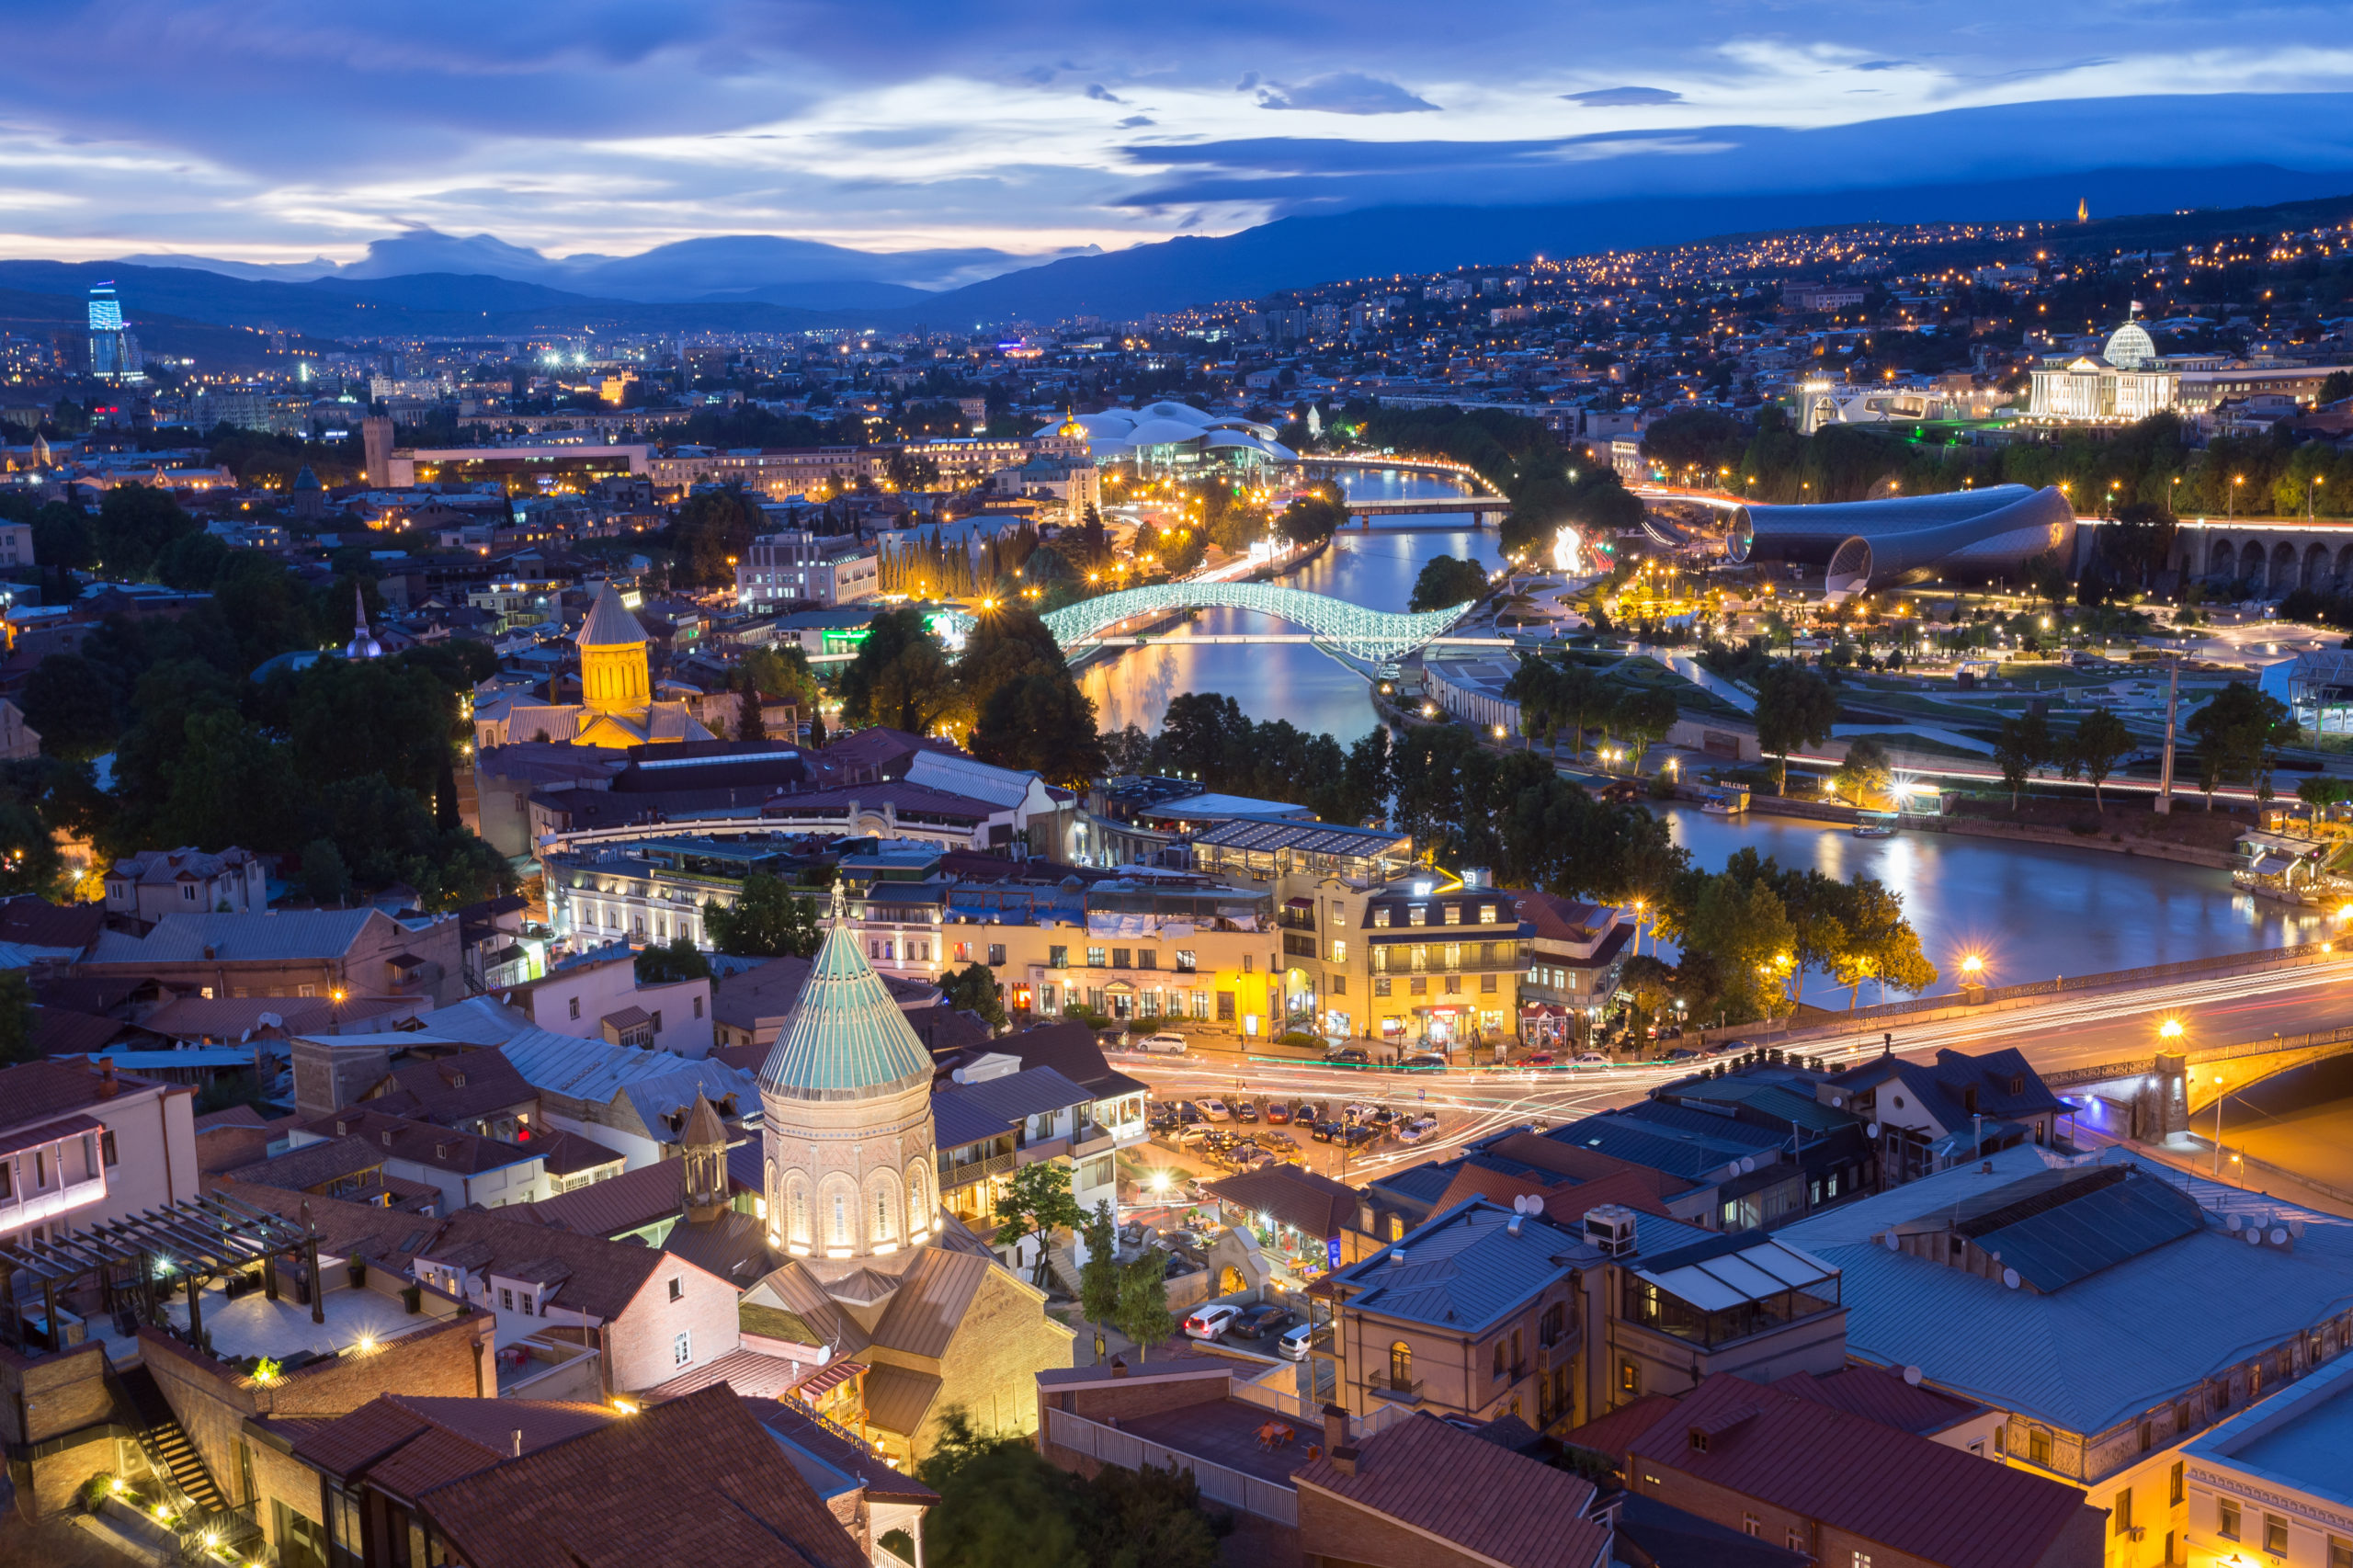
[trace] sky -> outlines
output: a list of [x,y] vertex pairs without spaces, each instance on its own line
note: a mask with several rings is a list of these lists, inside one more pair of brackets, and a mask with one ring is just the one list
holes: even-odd
[[1405,201],[1523,203],[2045,174],[2109,163],[2266,163],[2353,172],[2353,7],[2152,0],[1851,0],[1840,6],[1733,0],[1492,0],[1472,8],[1379,0],[1134,5],[940,5],[910,0],[439,0],[354,6],[277,0],[0,0],[0,256],[81,259],[167,251],[265,263],[361,257],[369,243],[415,228],[497,237],[551,255],[626,255],[695,236],[767,233],[885,251],[983,246],[1027,256],[1236,230],[1279,216]]

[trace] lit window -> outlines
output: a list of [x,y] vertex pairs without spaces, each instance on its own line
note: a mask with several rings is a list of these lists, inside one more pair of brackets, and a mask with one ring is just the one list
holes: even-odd
[[674,1366],[684,1367],[689,1364],[692,1358],[690,1335],[689,1332],[680,1332],[674,1338]]

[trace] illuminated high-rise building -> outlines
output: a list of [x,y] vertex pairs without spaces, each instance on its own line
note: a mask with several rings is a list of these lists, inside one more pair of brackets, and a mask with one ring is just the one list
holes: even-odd
[[141,380],[142,369],[136,341],[124,326],[120,305],[111,280],[92,287],[88,302],[89,367],[92,375],[102,381]]

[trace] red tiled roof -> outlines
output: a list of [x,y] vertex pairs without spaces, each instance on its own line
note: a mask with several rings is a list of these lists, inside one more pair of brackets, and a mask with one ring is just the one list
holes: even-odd
[[1623,1466],[1631,1444],[1661,1421],[1679,1403],[1673,1395],[1649,1394],[1567,1432],[1563,1440],[1575,1446],[1608,1455]]
[[1302,1527],[1313,1506],[1308,1494],[1320,1492],[1439,1539],[1506,1568],[1593,1568],[1606,1561],[1611,1532],[1585,1515],[1596,1494],[1592,1483],[1489,1441],[1426,1413],[1418,1413],[1361,1443],[1354,1475],[1342,1473],[1326,1455],[1299,1469],[1291,1479],[1302,1494]]
[[459,1558],[506,1568],[642,1568],[725,1562],[732,1568],[867,1568],[856,1542],[826,1509],[787,1456],[731,1391],[717,1387],[682,1396],[581,1437],[431,1489],[419,1501]]
[[[1714,1487],[1750,1496],[1944,1568],[2010,1568],[2037,1562],[2086,1506],[2082,1491],[1889,1426],[1823,1403],[1727,1373],[1708,1378],[1628,1446],[1631,1455],[1676,1469]],[[1704,1453],[1690,1446],[1693,1428],[1712,1428]]]
[[550,1198],[507,1209],[509,1216],[582,1233],[610,1237],[680,1213],[684,1201],[684,1161],[664,1160]]
[[1204,1185],[1204,1192],[1236,1207],[1265,1214],[1309,1237],[1321,1239],[1339,1235],[1358,1215],[1362,1199],[1357,1191],[1330,1177],[1292,1166],[1275,1165],[1258,1170],[1235,1174]]

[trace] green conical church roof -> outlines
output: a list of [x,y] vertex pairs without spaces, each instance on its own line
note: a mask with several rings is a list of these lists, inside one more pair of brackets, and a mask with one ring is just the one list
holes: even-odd
[[837,885],[828,926],[806,983],[759,1075],[762,1088],[791,1098],[841,1100],[872,1097],[931,1080],[935,1063],[881,978],[870,966],[848,924]]

